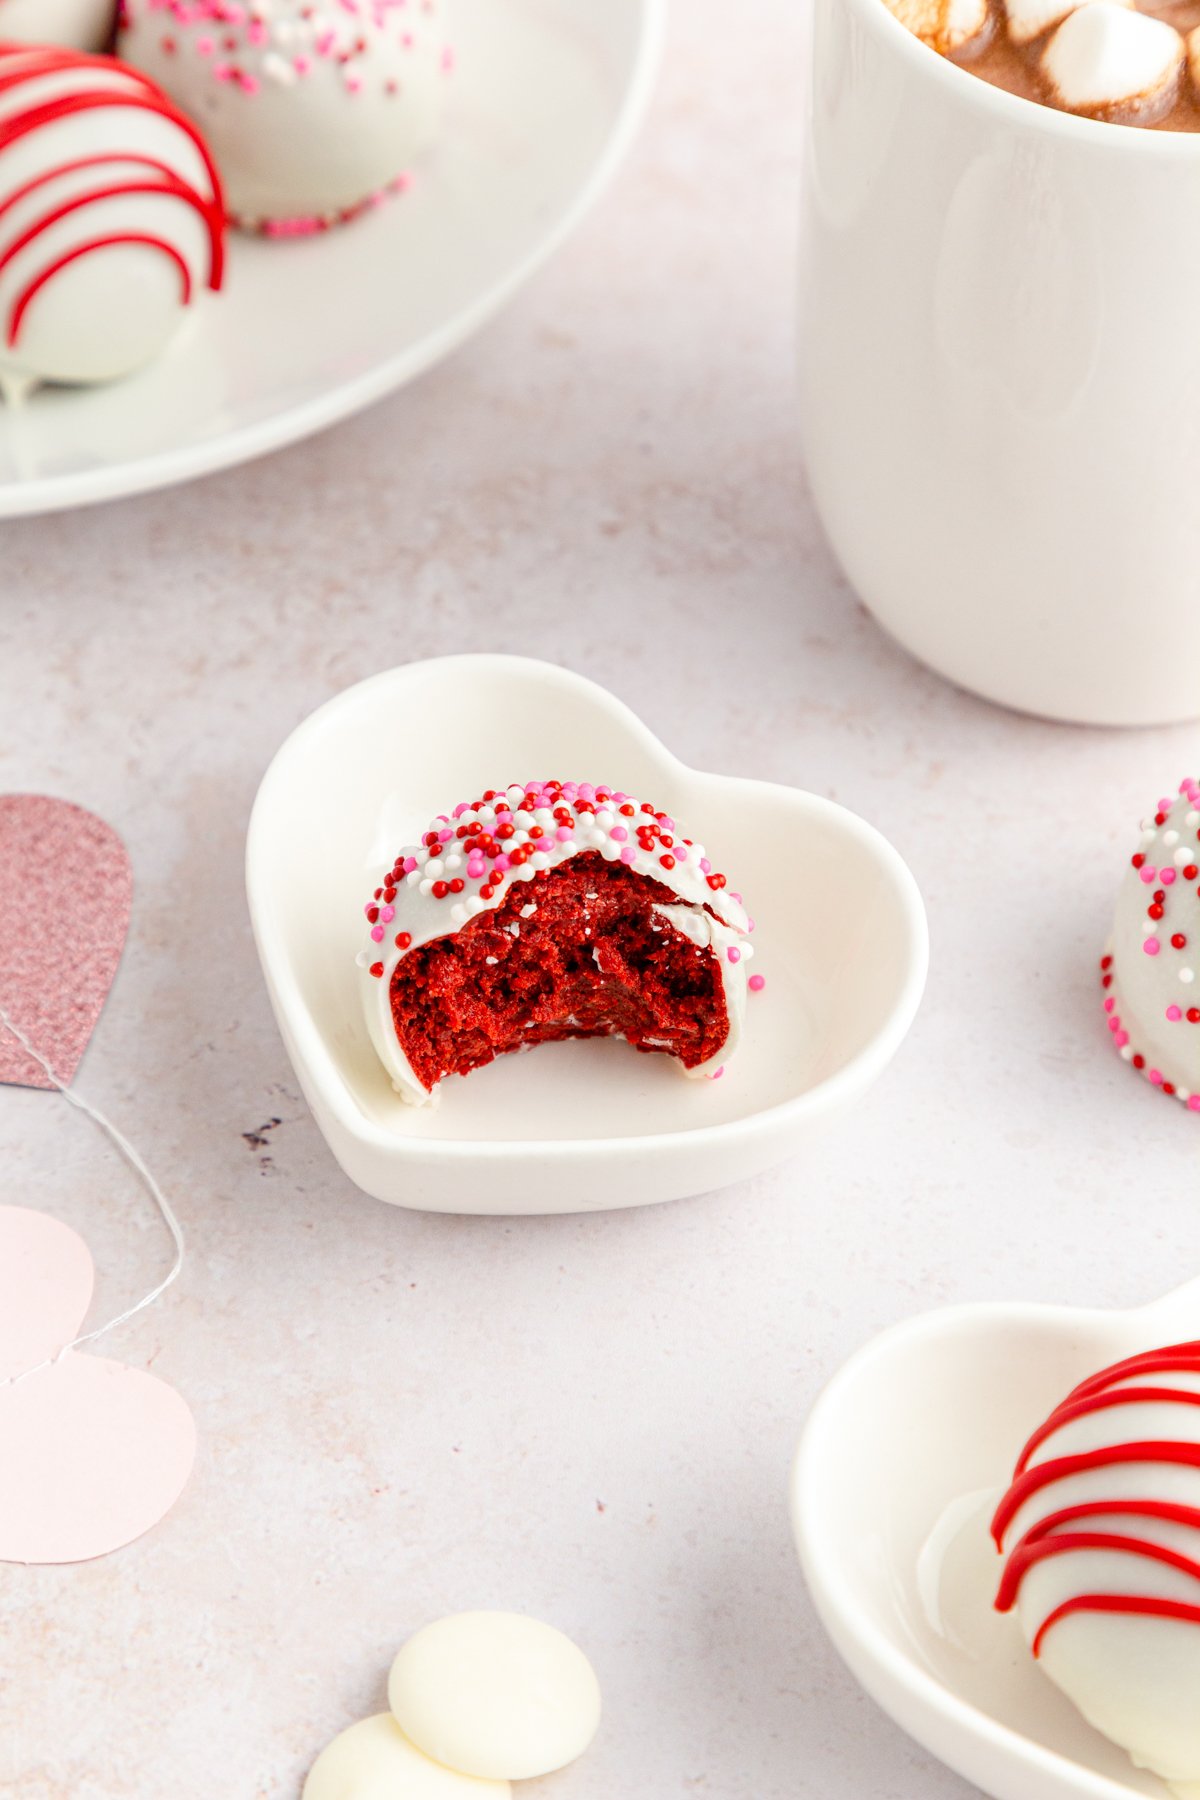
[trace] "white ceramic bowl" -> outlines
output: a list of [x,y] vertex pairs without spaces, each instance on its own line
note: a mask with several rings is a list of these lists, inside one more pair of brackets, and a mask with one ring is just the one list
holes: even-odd
[[[704,1191],[747,1177],[803,1147],[815,1127],[860,1100],[905,1037],[922,993],[927,963],[926,917],[913,878],[881,834],[839,806],[793,789],[692,771],[670,754],[626,707],[593,683],[547,663],[480,654],[415,663],[375,676],[325,704],[286,741],[263,779],[248,831],[247,886],[256,939],[278,1024],[307,1099],[338,1161],[353,1181],[380,1199],[429,1210],[487,1213],[548,1213],[644,1204]],[[617,1039],[555,1044],[446,1082],[439,1107],[414,1109],[397,1098],[366,1034],[356,965],[369,870],[424,828],[435,814],[480,789],[540,774],[621,784],[669,809],[710,845],[758,920],[756,964],[767,988],[750,999],[744,1044],[720,1083],[686,1081],[669,1059],[636,1055]]]
[[49,511],[162,487],[238,463],[317,431],[375,401],[443,358],[496,312],[563,241],[607,184],[640,124],[657,68],[665,0],[453,0],[448,14],[458,55],[446,133],[409,194],[350,226],[307,240],[268,242],[232,235],[227,290],[211,305],[200,306],[168,352],[138,377],[97,389],[43,390],[19,413],[0,408],[0,517]]
[[1078,1381],[1134,1351],[1197,1336],[1200,1319],[1200,1281],[1152,1305],[1119,1314],[1024,1305],[981,1305],[947,1309],[917,1318],[881,1335],[853,1357],[825,1389],[807,1423],[791,1477],[792,1518],[801,1561],[816,1606],[836,1646],[865,1689],[911,1735],[959,1773],[999,1800],[1128,1800],[1140,1794],[1166,1798],[1168,1790],[1094,1730],[1036,1666],[1013,1615],[997,1615],[992,1606],[1001,1563],[988,1535],[987,1524],[1030,1432]]

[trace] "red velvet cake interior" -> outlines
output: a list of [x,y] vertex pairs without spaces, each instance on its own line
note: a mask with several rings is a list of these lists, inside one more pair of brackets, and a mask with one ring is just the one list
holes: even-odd
[[712,949],[696,945],[655,908],[677,904],[677,895],[664,885],[594,852],[585,852],[513,888],[499,906],[476,916],[454,933],[415,948],[396,965],[389,995],[397,1040],[419,1081],[429,1091],[445,1073],[466,1073],[507,1052],[564,1038],[620,1034],[639,1050],[673,1053],[689,1070],[715,1056],[729,1035],[729,1021],[720,969]]

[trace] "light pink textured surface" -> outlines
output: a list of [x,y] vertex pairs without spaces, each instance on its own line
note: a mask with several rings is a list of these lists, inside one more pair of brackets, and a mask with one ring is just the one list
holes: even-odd
[[[129,859],[118,834],[102,820],[72,803],[42,795],[0,794],[0,1006],[68,1086],[73,1078],[109,992],[128,932],[132,893]],[[11,1034],[0,1024],[0,1081],[45,1088],[54,1086]]]
[[[880,1714],[841,1665],[808,1605],[789,1539],[785,1476],[802,1418],[822,1382],[875,1329],[939,1303],[998,1297],[1133,1305],[1200,1269],[1196,1123],[1113,1056],[1097,1001],[1096,964],[1144,801],[1198,766],[1200,731],[1079,732],[1006,715],[949,688],[898,652],[865,617],[830,560],[805,490],[792,378],[803,19],[793,0],[686,0],[675,9],[662,87],[633,160],[578,236],[493,327],[407,392],[308,445],[174,493],[0,531],[0,784],[71,793],[122,826],[137,868],[139,903],[127,953],[78,1085],[134,1134],[179,1207],[193,1250],[184,1279],[109,1352],[166,1370],[193,1404],[201,1434],[195,1476],[164,1525],[118,1555],[73,1569],[0,1570],[0,1788],[5,1800],[296,1800],[310,1760],[346,1724],[384,1707],[384,1674],[404,1634],[456,1608],[524,1608],[568,1631],[598,1668],[606,1717],[587,1757],[518,1800],[967,1800],[969,1791]],[[331,693],[395,661],[477,647],[551,657],[606,683],[688,762],[828,793],[881,825],[911,864],[930,904],[931,985],[909,1041],[852,1123],[805,1158],[732,1190],[637,1213],[527,1220],[419,1217],[364,1200],[337,1171],[296,1088],[265,997],[246,917],[240,858],[254,788],[283,735]],[[15,1089],[0,1094],[0,1150],[7,1188],[79,1225],[97,1255],[100,1317],[162,1274],[163,1242],[141,1193],[64,1106]]]
[[47,1369],[35,1367],[78,1335],[91,1293],[92,1267],[86,1244],[60,1221],[29,1209],[0,1206],[0,1383],[37,1368],[12,1386],[0,1386],[0,1561],[23,1563],[71,1563],[97,1557],[129,1543],[156,1525],[181,1493],[194,1461],[196,1437],[192,1416],[179,1394],[159,1378],[89,1351],[69,1352]]

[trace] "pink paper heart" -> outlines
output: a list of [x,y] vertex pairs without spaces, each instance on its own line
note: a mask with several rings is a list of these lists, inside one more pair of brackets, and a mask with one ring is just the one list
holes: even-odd
[[[92,1354],[69,1352],[52,1365],[0,1390],[0,1562],[63,1563],[92,1559],[129,1543],[157,1524],[181,1494],[195,1460],[195,1424],[183,1398],[160,1378]],[[30,1208],[0,1207],[0,1383],[35,1365],[75,1337],[91,1297],[92,1263],[86,1245],[68,1226]]]
[[[48,1061],[65,1084],[72,1080],[101,1012],[120,959],[130,920],[132,881],[128,853],[115,831],[93,814],[71,803],[36,795],[0,795],[0,1006]],[[13,1036],[0,1025],[0,1081],[45,1089],[54,1086]]]

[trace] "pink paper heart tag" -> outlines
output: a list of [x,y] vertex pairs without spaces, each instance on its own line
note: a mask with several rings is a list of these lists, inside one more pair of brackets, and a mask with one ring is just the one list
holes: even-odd
[[177,1500],[192,1470],[196,1444],[195,1422],[183,1398],[159,1377],[89,1353],[69,1351],[46,1368],[36,1366],[74,1339],[91,1299],[93,1267],[86,1245],[68,1226],[38,1211],[0,1205],[0,1561],[55,1564],[89,1560],[126,1545],[155,1526]]
[[[131,919],[132,877],[126,848],[111,826],[79,806],[43,795],[0,795],[0,1007],[46,1059],[64,1084],[70,1084],[99,1018],[119,963]],[[54,1085],[13,1035],[0,1024],[0,1082],[48,1089]]]

